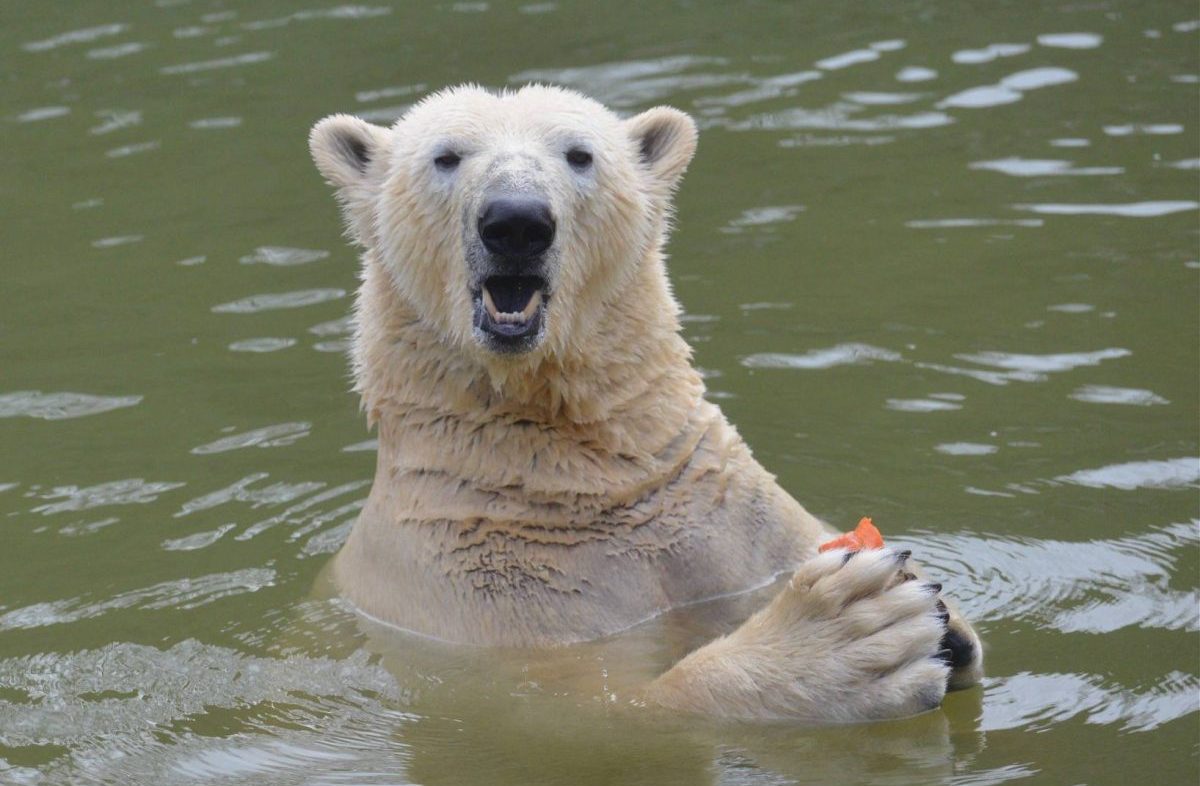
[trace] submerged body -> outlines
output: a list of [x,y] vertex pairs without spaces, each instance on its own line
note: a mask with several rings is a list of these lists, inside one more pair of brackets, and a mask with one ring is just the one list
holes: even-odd
[[[751,589],[811,559],[831,532],[778,486],[705,393],[681,331],[662,256],[673,190],[695,150],[695,127],[683,113],[660,107],[624,122],[590,100],[560,89],[533,87],[498,96],[470,87],[427,98],[389,130],[337,115],[314,128],[312,148],[321,171],[338,189],[352,237],[367,249],[357,306],[354,358],[358,390],[381,439],[376,474],[369,500],[333,568],[338,589],[367,614],[401,627],[453,642],[498,646],[549,646],[606,637],[679,605]],[[645,697],[660,704],[721,716],[848,720],[908,714],[939,703],[953,662],[956,686],[978,680],[981,652],[973,631],[954,614],[948,638],[936,588],[915,580],[903,556],[880,551],[848,561],[838,552],[811,560],[771,602],[737,631],[698,650],[646,688]]]

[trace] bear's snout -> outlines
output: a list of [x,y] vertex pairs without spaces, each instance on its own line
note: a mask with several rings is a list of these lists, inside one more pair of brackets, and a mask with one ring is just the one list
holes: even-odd
[[514,261],[525,261],[541,256],[551,245],[554,239],[556,226],[548,203],[540,199],[525,197],[504,197],[491,200],[485,206],[478,222],[478,232],[485,248],[495,256]]

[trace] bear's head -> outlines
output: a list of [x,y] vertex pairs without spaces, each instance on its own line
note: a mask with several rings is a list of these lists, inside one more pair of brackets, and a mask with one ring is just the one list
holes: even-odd
[[[471,85],[438,92],[419,103],[388,129],[342,114],[323,119],[310,132],[310,149],[319,170],[337,191],[351,238],[368,250],[368,261],[385,269],[406,307],[447,344],[490,363],[512,362],[540,354],[566,355],[584,345],[606,320],[606,312],[636,299],[640,268],[661,258],[672,193],[696,149],[696,128],[689,116],[663,106],[623,120],[598,103],[566,89],[536,85],[496,94]],[[653,306],[673,309],[673,304],[650,301]]]

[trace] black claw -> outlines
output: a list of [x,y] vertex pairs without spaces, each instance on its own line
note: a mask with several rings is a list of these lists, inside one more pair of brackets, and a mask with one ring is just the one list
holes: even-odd
[[899,574],[904,582],[917,580],[917,576],[914,574],[906,571]]
[[849,551],[845,553],[842,559],[842,564],[844,565],[850,561],[850,559],[854,557],[858,552],[854,551]]
[[941,622],[943,626],[948,625],[950,616],[948,611],[942,611],[937,615]]
[[935,582],[927,585],[928,588],[931,594],[937,595],[942,589],[943,584]]
[[974,653],[974,645],[969,638],[954,630],[948,628],[941,641],[942,651],[949,653],[949,658],[945,660],[954,668],[966,667],[972,660]]
[[896,553],[895,557],[898,563],[903,564],[910,558],[912,553],[911,550],[904,550]]
[[948,610],[944,602],[940,599],[938,599],[935,605],[935,607],[939,612],[947,614]]
[[947,648],[940,650],[934,657],[934,659],[943,661],[949,665],[953,665],[953,654],[951,649]]

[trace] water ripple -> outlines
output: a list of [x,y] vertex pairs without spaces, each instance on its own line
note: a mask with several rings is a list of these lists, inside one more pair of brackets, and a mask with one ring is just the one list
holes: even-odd
[[[214,783],[229,784],[296,783],[397,783],[395,773],[405,771],[409,747],[396,741],[397,728],[418,718],[402,709],[405,695],[392,676],[363,649],[344,659],[295,655],[284,658],[257,657],[189,639],[164,649],[124,641],[74,653],[51,653],[0,660],[0,688],[29,700],[0,700],[0,743],[9,746],[58,746],[66,749],[43,774],[51,781],[65,783]],[[206,719],[237,729],[218,738],[207,731]]]
[[747,209],[739,216],[720,229],[721,233],[736,234],[743,232],[745,228],[792,222],[799,214],[805,210],[805,206],[798,204],[794,205],[769,206]]
[[114,23],[70,31],[45,39],[22,44],[22,49],[29,52],[42,52],[73,44],[88,43],[101,38],[120,34],[128,29],[128,25],[121,23]]
[[1042,219],[1003,219],[981,218],[947,218],[945,219],[918,219],[906,221],[905,226],[910,228],[921,229],[971,228],[1001,226],[1040,227],[1045,223]]
[[292,266],[306,264],[325,259],[330,256],[330,252],[324,250],[306,249],[272,246],[257,247],[252,254],[243,256],[239,259],[242,264],[264,264],[272,266]]
[[122,158],[159,149],[161,146],[161,142],[157,140],[148,141],[121,146],[106,151],[105,155],[109,158]]
[[276,574],[273,569],[264,567],[247,569],[168,581],[132,591],[120,592],[102,601],[89,601],[82,597],[39,603],[9,611],[0,616],[0,630],[30,629],[94,618],[118,609],[134,609],[151,610],[174,609],[186,610],[200,607],[224,598],[254,592],[275,584]]
[[1004,78],[997,84],[972,88],[952,95],[937,104],[937,108],[987,108],[1016,102],[1022,98],[1024,93],[1034,89],[1070,83],[1078,80],[1078,74],[1068,69],[1056,67],[1041,67],[1014,73]]
[[1161,123],[1157,124],[1139,124],[1107,125],[1103,127],[1103,131],[1107,136],[1120,137],[1139,135],[1146,135],[1155,136],[1181,134],[1184,130],[1183,125],[1174,123]]
[[230,522],[212,530],[198,533],[178,538],[164,540],[161,545],[164,550],[171,551],[189,551],[207,547],[213,544],[229,531],[237,526]]
[[240,127],[243,122],[243,118],[239,116],[217,116],[211,117],[199,118],[188,123],[189,128],[200,130],[222,130]]
[[868,363],[874,361],[895,362],[902,358],[897,352],[861,343],[846,343],[823,349],[815,349],[801,355],[778,353],[758,353],[743,358],[740,363],[747,368],[776,368],[814,370],[831,368],[835,366]]
[[[1074,353],[1059,353],[1040,355],[989,351],[954,356],[960,360],[1001,369],[1001,371],[960,367],[928,362],[913,362],[915,367],[958,376],[965,376],[991,384],[1002,386],[1014,381],[1029,382],[1045,381],[1048,374],[1071,371],[1076,368],[1097,365],[1106,360],[1125,357],[1133,353],[1124,348],[1109,348],[1092,352]],[[846,343],[823,349],[815,349],[801,355],[782,353],[756,353],[743,358],[739,363],[749,368],[825,369],[841,365],[876,361],[895,362],[907,362],[899,353],[870,345],[858,343]]]
[[346,294],[345,290],[328,288],[295,291],[291,292],[261,294],[215,306],[211,310],[215,313],[231,313],[246,314],[272,310],[304,307],[343,298]]
[[58,501],[33,507],[31,512],[47,515],[71,511],[79,511],[114,505],[145,504],[156,501],[164,492],[187,485],[182,482],[148,482],[141,478],[132,478],[82,487],[72,485],[55,487],[39,495],[40,499]]
[[293,21],[332,20],[348,19],[353,20],[374,18],[392,13],[392,8],[385,6],[341,5],[329,8],[302,10],[282,17],[246,22],[241,24],[242,29],[251,30],[273,29],[284,26]]
[[142,242],[146,236],[138,234],[128,235],[114,236],[102,238],[92,241],[91,245],[95,248],[100,249],[110,248]]
[[1014,204],[1014,209],[1049,215],[1102,215],[1139,218],[1164,216],[1176,213],[1193,211],[1200,207],[1200,202],[1184,200],[1174,201],[1149,201],[1120,204]]
[[95,116],[102,120],[100,124],[89,129],[89,133],[95,135],[102,135],[126,128],[132,127],[142,124],[143,112],[138,110],[104,109],[95,112]]
[[949,592],[969,616],[982,621],[1021,620],[1062,632],[1106,633],[1126,627],[1189,631],[1200,630],[1200,592],[1172,589],[1170,581],[1179,560],[1200,544],[1200,519],[1125,537],[1077,542],[1019,537],[925,534],[914,540],[896,539],[917,554],[933,575],[943,577]]
[[1047,354],[1043,355],[997,352],[993,351],[955,355],[957,359],[988,366],[1034,375],[1071,371],[1075,368],[1098,365],[1105,360],[1127,357],[1132,354],[1129,350],[1121,348],[1109,348],[1091,352]]
[[1142,406],[1165,405],[1171,402],[1149,390],[1095,385],[1086,385],[1079,388],[1070,395],[1071,399],[1091,403],[1116,404]]
[[99,738],[125,735],[153,728],[170,728],[174,723],[217,707],[231,710],[267,702],[310,701],[318,697],[341,698],[348,693],[362,700],[371,695],[397,700],[400,694],[393,677],[383,668],[372,663],[364,650],[342,660],[293,656],[286,659],[261,658],[188,639],[165,650],[124,641],[74,653],[48,653],[0,660],[0,686],[26,694],[28,703],[0,700],[0,739],[6,745],[91,745]]
[[967,456],[977,456],[993,454],[998,451],[997,446],[991,444],[964,442],[956,442],[952,443],[943,443],[935,446],[935,450],[946,455]]
[[89,535],[107,527],[120,522],[119,517],[108,517],[103,519],[92,521],[80,521],[65,525],[58,529],[58,534],[72,537]]
[[1095,33],[1081,32],[1074,32],[1070,33],[1046,34],[1036,36],[1038,44],[1045,47],[1073,49],[1089,49],[1099,47],[1103,41],[1103,36]]
[[895,79],[900,82],[911,83],[930,81],[937,78],[938,74],[936,70],[925,67],[910,66],[901,69],[895,76]]
[[372,102],[386,98],[392,98],[406,96],[413,96],[427,91],[429,86],[425,83],[416,83],[418,84],[388,87],[372,90],[360,91],[355,94],[356,101],[363,103]]
[[1200,458],[1184,457],[1167,460],[1155,460],[1131,462],[1111,465],[1095,469],[1081,470],[1055,479],[1060,481],[1093,488],[1111,488],[1125,490],[1182,488],[1196,485],[1200,480]]
[[234,342],[229,345],[229,349],[234,352],[265,353],[273,352],[292,347],[297,343],[296,339],[288,337],[258,337]]
[[64,106],[47,106],[28,110],[17,115],[16,118],[17,122],[23,123],[36,122],[65,116],[71,113],[71,108]]
[[936,363],[916,362],[914,367],[957,376],[963,376],[997,386],[1004,386],[1012,382],[1039,382],[1047,379],[1044,374],[1016,370],[1002,372],[968,368]]
[[1071,161],[1052,159],[1024,159],[1017,156],[1000,159],[974,162],[969,165],[971,169],[993,171],[1012,176],[1023,177],[1046,176],[1089,176],[1121,174],[1125,171],[1123,167],[1115,166],[1089,167],[1075,167]]
[[309,435],[312,425],[308,422],[286,422],[228,436],[193,448],[190,452],[197,455],[206,455],[226,452],[239,449],[253,447],[265,448],[287,446]]
[[48,420],[58,420],[82,417],[134,406],[142,402],[143,397],[139,395],[113,397],[71,392],[61,392],[43,393],[39,391],[19,391],[0,395],[0,418],[13,417],[27,417]]
[[548,82],[573,87],[607,105],[622,108],[630,107],[665,99],[681,91],[700,86],[709,87],[748,81],[746,77],[727,74],[685,74],[684,72],[698,67],[727,65],[728,61],[722,58],[702,57],[684,55],[645,60],[629,60],[575,68],[526,70],[509,77],[509,83]]
[[273,52],[267,51],[259,51],[239,55],[197,62],[182,63],[163,67],[159,69],[160,73],[167,75],[182,74],[187,74],[264,62],[271,59],[275,56]]
[[1156,684],[1140,691],[1110,684],[1100,675],[1068,674],[1035,674],[1023,672],[1008,677],[988,679],[985,683],[985,698],[980,730],[985,731],[1021,728],[1042,731],[1081,715],[1088,724],[1121,724],[1122,731],[1143,732],[1197,712],[1195,696],[1200,689],[1200,678],[1174,670]]
[[794,108],[772,113],[760,114],[729,125],[730,130],[803,130],[807,129],[840,130],[862,132],[927,129],[948,125],[954,122],[953,118],[941,112],[922,111],[911,114],[885,114],[872,117],[853,117],[864,109],[862,105],[849,102],[841,102],[821,109]]
[[922,399],[902,399],[890,398],[886,400],[885,407],[893,411],[917,413],[926,413],[944,411],[962,410],[962,404],[931,397]]
[[953,62],[960,64],[979,64],[991,62],[999,58],[1005,58],[1020,55],[1028,52],[1032,48],[1029,44],[995,43],[980,49],[962,50],[954,52],[951,58]]
[[185,502],[173,516],[177,518],[182,517],[232,502],[246,503],[255,508],[288,502],[306,494],[323,488],[326,484],[318,481],[295,483],[277,482],[264,487],[253,489],[249,487],[269,477],[268,473],[260,472],[246,476],[228,486]]
[[215,31],[211,27],[193,25],[175,28],[172,32],[173,37],[179,39],[185,39],[196,38],[209,35]]
[[1007,88],[1021,92],[1074,82],[1078,80],[1079,76],[1076,72],[1069,69],[1058,67],[1039,67],[1014,73],[1001,79],[1000,85]]
[[858,49],[835,55],[818,61],[813,65],[823,70],[837,70],[854,65],[875,61],[880,58],[879,52],[871,49]]
[[843,94],[843,99],[868,106],[880,106],[913,103],[924,96],[919,93],[905,93],[874,91],[856,91]]
[[820,71],[805,70],[797,72],[788,73],[757,79],[750,79],[753,87],[728,94],[716,96],[699,96],[695,102],[696,106],[717,108],[736,107],[752,103],[774,99],[783,96],[790,96],[796,92],[795,88],[805,83],[820,80],[824,76]]
[[308,332],[314,335],[323,337],[330,336],[341,336],[346,335],[352,332],[354,328],[353,316],[347,316],[338,319],[325,322],[314,325],[308,328]]
[[128,42],[114,46],[91,49],[86,53],[86,57],[90,59],[107,60],[115,59],[138,53],[146,49],[148,45],[142,42]]
[[290,538],[294,540],[336,519],[340,519],[355,513],[365,505],[365,498],[345,504],[331,511],[312,510],[315,506],[364,487],[370,484],[370,480],[363,480],[346,483],[315,494],[304,501],[290,507],[278,514],[255,523],[237,536],[237,540],[247,540],[278,524],[302,525]]

